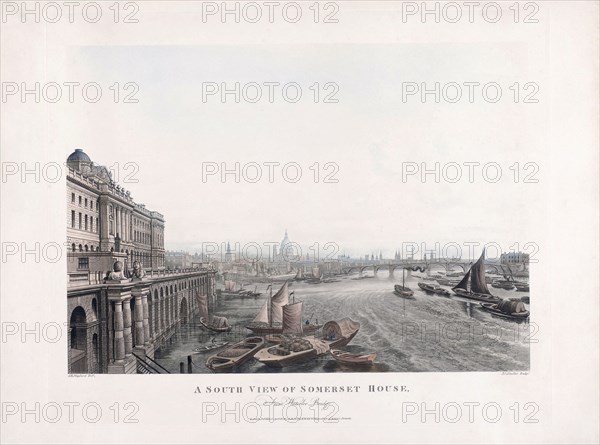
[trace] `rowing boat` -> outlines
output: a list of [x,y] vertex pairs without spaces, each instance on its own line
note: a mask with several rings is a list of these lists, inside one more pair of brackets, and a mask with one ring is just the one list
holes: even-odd
[[332,349],[330,352],[334,359],[341,363],[357,365],[372,365],[377,356],[375,354],[370,354],[364,355],[354,354],[340,350]]
[[216,354],[209,357],[206,363],[206,366],[213,371],[228,371],[236,368],[254,356],[255,353],[264,346],[265,340],[260,337],[249,337],[224,349]]

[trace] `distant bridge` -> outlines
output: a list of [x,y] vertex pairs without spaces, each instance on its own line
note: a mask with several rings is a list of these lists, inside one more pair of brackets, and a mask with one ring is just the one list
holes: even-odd
[[[451,272],[454,268],[460,268],[464,274],[469,270],[474,261],[470,260],[437,260],[433,261],[419,260],[407,260],[399,262],[387,263],[379,263],[374,262],[369,264],[361,263],[346,265],[342,268],[342,272],[346,274],[357,272],[361,275],[366,271],[372,270],[375,277],[380,270],[388,270],[389,277],[393,277],[394,271],[398,269],[411,271],[426,272],[430,272],[434,270],[442,270],[447,273]],[[502,275],[509,271],[513,273],[523,271],[527,271],[527,266],[523,264],[510,264],[512,265],[485,262],[486,270]]]
[[381,270],[388,270],[389,276],[393,277],[394,271],[398,269],[402,270],[417,271],[422,272],[431,271],[437,269],[443,270],[447,273],[451,271],[455,266],[461,269],[464,274],[474,262],[467,260],[433,261],[417,260],[409,260],[395,263],[369,264],[354,264],[341,268],[346,275],[355,271],[361,275],[368,270],[373,270],[373,274],[375,275]]

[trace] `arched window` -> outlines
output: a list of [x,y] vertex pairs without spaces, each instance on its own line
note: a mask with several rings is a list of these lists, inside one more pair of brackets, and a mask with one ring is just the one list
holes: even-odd
[[83,247],[82,244],[79,244],[78,248],[79,250],[79,252],[82,252],[83,251]]
[[75,252],[76,252],[76,245],[74,242],[72,245],[72,251]]

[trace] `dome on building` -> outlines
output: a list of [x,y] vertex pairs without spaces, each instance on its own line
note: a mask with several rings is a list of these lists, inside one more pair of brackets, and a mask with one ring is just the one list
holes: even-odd
[[286,229],[284,237],[280,244],[280,252],[283,253],[290,242],[288,236],[287,229]]
[[67,158],[67,162],[91,162],[91,160],[87,154],[81,149],[75,149],[75,151]]

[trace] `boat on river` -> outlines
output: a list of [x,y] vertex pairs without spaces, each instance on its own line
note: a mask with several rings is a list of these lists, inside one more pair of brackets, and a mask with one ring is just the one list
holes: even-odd
[[511,290],[515,288],[515,286],[513,282],[507,281],[509,282],[503,281],[493,281],[491,285],[492,287],[507,290]]
[[437,285],[427,283],[419,282],[418,285],[421,289],[428,293],[446,296],[451,296],[450,292],[444,289]]
[[223,341],[221,342],[217,342],[209,343],[209,344],[194,348],[194,352],[199,353],[208,352],[225,346],[229,344],[229,342],[227,341]]
[[497,303],[480,303],[482,310],[488,312],[497,317],[518,321],[524,321],[528,319],[531,313],[525,307],[524,303],[519,299],[514,299],[504,300],[504,299]]
[[401,297],[405,298],[409,298],[413,297],[414,293],[414,291],[405,285],[405,278],[404,269],[401,271],[403,272],[403,276],[402,285],[395,285],[394,288],[394,294]]
[[350,353],[342,350],[333,349],[329,352],[335,360],[342,363],[346,364],[355,365],[372,365],[377,356],[376,354],[369,354],[363,355]]
[[256,352],[260,350],[264,346],[265,340],[260,337],[249,337],[224,349],[216,354],[209,357],[206,363],[207,368],[217,372],[233,370],[254,356]]
[[[301,337],[297,335],[274,346],[262,349],[256,353],[255,359],[265,365],[270,367],[281,368],[297,363],[306,361],[326,354],[332,349],[338,348],[346,345],[353,339],[360,329],[360,324],[348,318],[336,321],[329,321],[323,326],[322,337]],[[292,318],[290,322],[292,326],[297,325],[297,321]]]
[[530,288],[529,287],[529,283],[515,283],[516,291],[519,292],[529,292]]
[[456,286],[452,288],[453,292],[460,297],[491,303],[498,303],[501,299],[498,297],[491,294],[487,286],[485,274],[485,249],[476,263],[475,262]]
[[[288,288],[288,282],[286,281],[275,295],[272,295],[272,284],[268,288],[270,292],[265,302],[256,316],[246,327],[255,334],[279,334],[283,333],[283,313],[285,306],[290,305],[289,298],[290,294]],[[303,326],[303,333],[310,333],[315,331],[321,327],[321,325],[309,323]]]
[[439,278],[436,280],[438,283],[438,284],[446,286],[455,286],[461,281],[459,280],[453,280],[445,278]]
[[214,332],[222,333],[231,331],[232,327],[229,323],[227,317],[217,316],[213,316],[211,320],[209,321],[202,316],[199,321],[202,326]]
[[229,332],[232,328],[228,321],[227,317],[213,315],[211,319],[209,315],[208,304],[208,295],[201,295],[197,290],[196,295],[196,299],[198,304],[200,315],[200,319],[199,321],[202,326],[209,330],[220,333],[225,332]]

